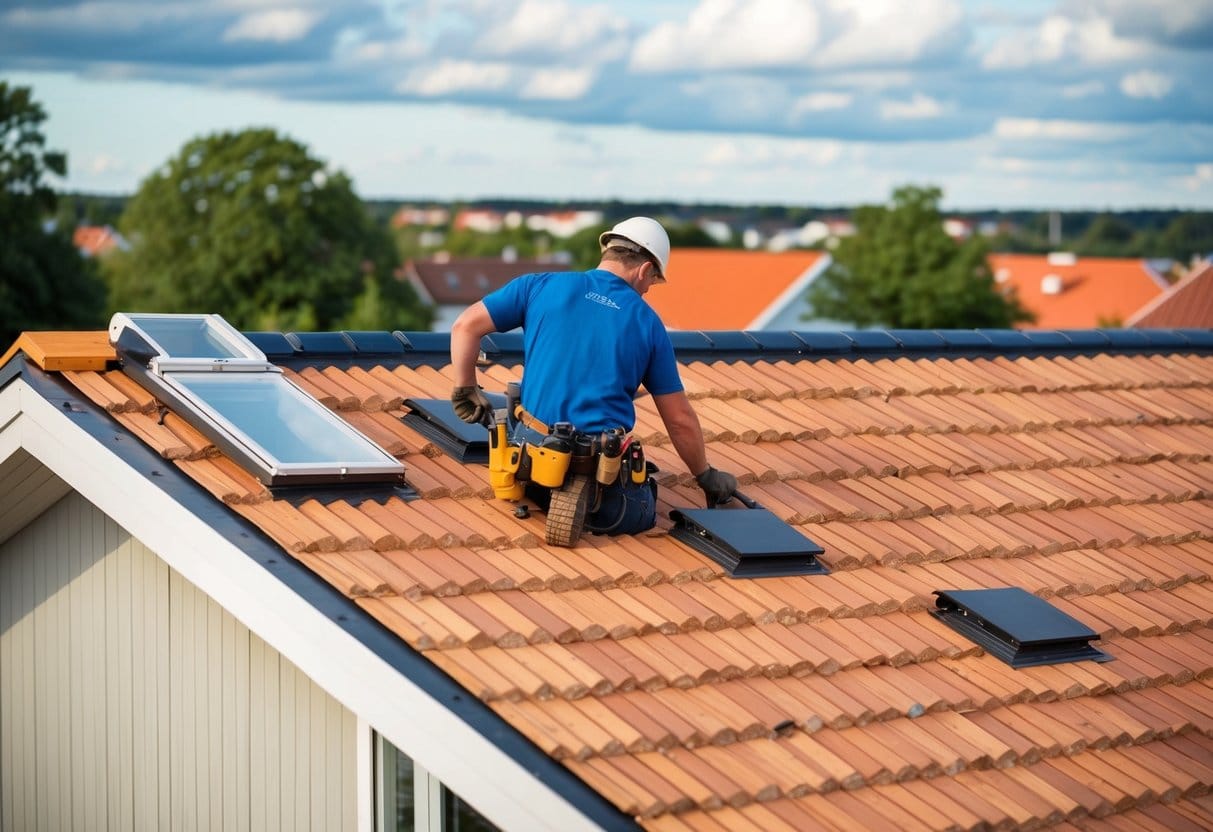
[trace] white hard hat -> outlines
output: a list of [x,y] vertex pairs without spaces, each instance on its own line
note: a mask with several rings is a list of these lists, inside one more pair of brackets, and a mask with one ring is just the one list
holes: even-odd
[[661,224],[648,217],[638,216],[621,221],[611,229],[602,233],[599,238],[600,249],[604,251],[614,241],[623,240],[631,243],[649,254],[657,264],[659,282],[665,282],[670,252],[670,244],[668,236]]

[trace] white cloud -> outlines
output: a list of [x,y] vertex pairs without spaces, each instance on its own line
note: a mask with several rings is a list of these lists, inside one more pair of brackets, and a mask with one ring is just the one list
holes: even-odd
[[1060,91],[1063,97],[1069,99],[1078,99],[1098,95],[1104,92],[1105,88],[1103,82],[1093,80],[1085,82],[1064,86]]
[[1118,31],[1148,32],[1172,37],[1209,24],[1213,17],[1213,0],[1150,0],[1146,2],[1139,0],[1087,0],[1088,4],[1110,19]]
[[1203,163],[1197,165],[1192,175],[1184,178],[1181,180],[1184,187],[1192,191],[1208,189],[1213,190],[1213,163]]
[[1160,99],[1166,97],[1170,92],[1174,83],[1173,79],[1167,75],[1149,70],[1142,70],[1124,76],[1120,82],[1120,89],[1127,96],[1134,98],[1145,98]]
[[511,68],[506,64],[445,60],[432,67],[424,67],[415,70],[395,88],[400,92],[433,97],[456,93],[501,90],[509,84],[513,74]]
[[1116,35],[1110,22],[1107,18],[1094,17],[1078,20],[1055,14],[1045,18],[1035,30],[1015,32],[995,42],[982,58],[983,66],[990,69],[1011,69],[1067,61],[1074,61],[1085,64],[1102,64],[1142,57],[1146,51],[1145,45],[1139,41],[1125,39]]
[[476,50],[484,54],[504,56],[520,54],[551,53],[566,54],[576,52],[599,52],[605,44],[607,55],[620,57],[625,47],[621,37],[628,29],[628,23],[606,5],[573,8],[564,0],[524,0],[513,8],[513,13],[503,21],[487,29],[476,41]]
[[817,7],[819,0],[702,0],[684,23],[668,21],[659,24],[638,41],[631,55],[631,65],[634,70],[656,72],[695,69],[728,69],[802,65],[807,62],[821,35],[821,20]]
[[842,29],[839,34],[825,43],[813,60],[816,65],[828,67],[896,64],[915,61],[926,56],[934,45],[959,34],[965,16],[960,4],[954,0],[918,0],[909,4],[903,0],[833,0],[830,4],[839,15]]
[[887,65],[920,60],[936,45],[953,42],[963,29],[964,13],[958,0],[921,0],[911,5],[898,0],[701,0],[684,22],[667,21],[656,26],[638,41],[630,59],[633,70],[658,72],[700,69],[740,69],[781,67],[843,67]]
[[1113,140],[1125,136],[1131,129],[1129,125],[1067,120],[1051,120],[1020,118],[999,118],[994,125],[993,133],[996,138],[1012,140],[1030,140],[1037,139],[1071,141]]
[[830,91],[807,94],[796,100],[792,105],[792,109],[795,114],[806,112],[815,112],[849,108],[853,102],[854,97],[853,93]]
[[931,97],[921,93],[915,92],[910,101],[882,100],[879,105],[881,119],[890,120],[923,119],[939,117],[951,107]]
[[130,167],[123,161],[103,152],[94,155],[88,158],[85,163],[85,168],[89,174],[96,175],[101,174],[126,172]]
[[781,167],[825,166],[835,163],[842,157],[844,149],[842,143],[835,141],[791,140],[785,141],[745,139],[718,141],[708,147],[702,158],[704,164],[717,168],[757,168],[766,169]]
[[318,21],[320,16],[316,12],[299,9],[272,9],[243,15],[224,32],[223,41],[250,40],[254,41],[287,42],[297,40],[307,35]]
[[580,68],[576,69],[549,69],[536,71],[531,77],[521,91],[521,97],[529,99],[556,100],[572,100],[580,98],[587,92],[596,76],[595,72],[589,68]]

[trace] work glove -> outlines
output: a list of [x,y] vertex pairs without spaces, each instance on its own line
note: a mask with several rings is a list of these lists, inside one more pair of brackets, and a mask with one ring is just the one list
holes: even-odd
[[492,409],[492,404],[478,386],[455,386],[450,397],[455,414],[465,423],[474,424],[485,422]]
[[732,498],[738,484],[736,478],[732,475],[709,466],[706,470],[696,476],[696,481],[700,488],[704,491],[708,509],[726,503]]

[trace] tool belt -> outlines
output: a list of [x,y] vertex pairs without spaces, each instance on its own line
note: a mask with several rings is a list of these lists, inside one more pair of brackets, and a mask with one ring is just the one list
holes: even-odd
[[[497,498],[509,500],[520,500],[527,482],[554,489],[562,487],[570,473],[591,476],[601,486],[611,486],[624,474],[635,484],[647,481],[647,467],[640,441],[620,428],[595,436],[578,431],[570,422],[560,422],[550,427],[527,412],[519,403],[517,384],[510,384],[507,393],[507,406],[490,428],[489,470],[491,483]],[[543,435],[543,439],[537,443],[512,441],[510,437],[510,421]]]

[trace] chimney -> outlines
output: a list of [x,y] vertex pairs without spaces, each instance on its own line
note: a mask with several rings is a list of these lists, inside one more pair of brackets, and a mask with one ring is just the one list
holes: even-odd
[[1041,278],[1041,292],[1045,295],[1059,295],[1062,291],[1064,287],[1062,277],[1056,274],[1048,274]]

